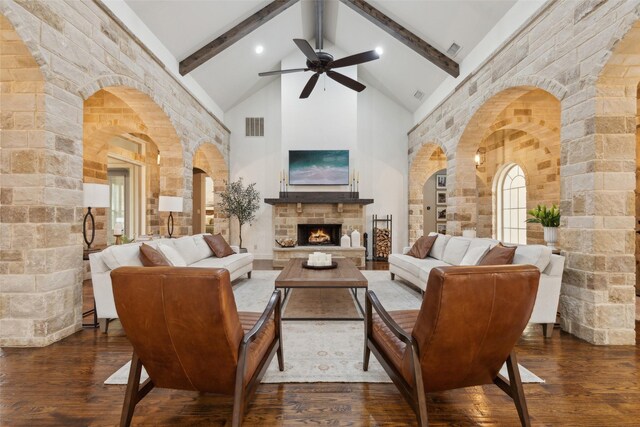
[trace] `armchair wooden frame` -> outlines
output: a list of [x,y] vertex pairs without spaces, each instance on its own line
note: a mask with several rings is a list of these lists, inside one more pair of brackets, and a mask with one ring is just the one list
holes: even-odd
[[[232,414],[232,427],[237,427],[241,426],[247,405],[253,396],[274,355],[277,354],[279,370],[284,371],[284,361],[282,341],[281,312],[281,291],[275,290],[271,296],[266,308],[253,328],[245,334],[240,344],[237,368],[235,378],[234,403]],[[132,359],[121,417],[120,426],[125,427],[130,426],[136,405],[155,387],[150,378],[140,385],[143,363],[134,350]],[[249,344],[254,341],[267,325],[269,318],[274,315],[275,327],[275,336],[263,358],[246,386],[243,385],[246,367],[246,362]]]
[[[428,419],[425,392],[421,367],[419,359],[420,349],[415,339],[398,325],[383,307],[373,291],[369,290],[366,294],[365,311],[365,338],[363,368],[367,372],[372,351],[402,395],[415,412],[419,426],[424,427],[428,426]],[[414,386],[408,383],[394,365],[388,361],[377,344],[372,338],[373,318],[373,309],[393,334],[398,339],[411,349],[410,371]],[[512,350],[506,361],[509,377],[509,381],[499,374],[493,382],[514,401],[522,426],[530,427],[530,421],[527,407],[517,362],[515,350]]]

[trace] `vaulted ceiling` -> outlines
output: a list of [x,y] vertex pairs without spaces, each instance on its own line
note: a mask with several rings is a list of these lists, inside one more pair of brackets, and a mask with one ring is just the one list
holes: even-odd
[[[194,70],[190,74],[223,110],[227,111],[270,82],[281,77],[259,77],[258,72],[280,69],[280,60],[297,50],[291,39],[304,37],[314,46],[315,18],[314,0],[301,0]],[[381,59],[358,66],[358,80],[373,86],[413,113],[446,78],[448,74],[337,0],[325,0],[324,21],[324,39],[326,44],[333,44],[349,55],[380,47],[384,50]],[[440,51],[445,53],[454,41],[462,48],[452,59],[460,63],[514,4],[517,0],[370,0],[369,3]],[[128,4],[156,36],[179,61],[183,59],[269,4],[272,0],[171,0],[125,0]],[[259,44],[265,49],[260,55],[254,51]],[[425,95],[421,100],[413,96],[418,90]]]

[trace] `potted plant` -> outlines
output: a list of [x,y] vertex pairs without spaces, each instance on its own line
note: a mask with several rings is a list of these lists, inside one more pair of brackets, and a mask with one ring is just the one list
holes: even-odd
[[543,226],[544,234],[544,239],[549,247],[554,250],[556,249],[557,235],[557,229],[560,224],[560,218],[561,216],[558,208],[555,204],[549,209],[544,205],[539,205],[534,209],[528,211],[528,214],[533,217],[526,220],[527,223],[539,223]]
[[260,204],[260,194],[255,188],[256,183],[252,183],[245,188],[241,177],[237,181],[229,183],[225,182],[226,188],[220,195],[220,200],[219,205],[222,213],[229,216],[234,216],[238,219],[239,225],[239,243],[241,252],[247,252],[242,247],[242,226],[246,223],[251,223],[255,218],[255,214],[259,208]]

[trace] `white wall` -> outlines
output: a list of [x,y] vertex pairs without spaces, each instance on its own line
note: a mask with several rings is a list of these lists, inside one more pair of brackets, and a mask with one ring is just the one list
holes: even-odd
[[[374,198],[374,204],[367,206],[367,232],[371,235],[371,214],[393,214],[393,250],[398,251],[407,244],[407,214],[408,139],[406,133],[411,126],[412,114],[369,85],[360,95],[326,78],[326,91],[322,76],[309,99],[300,101],[299,95],[310,76],[309,72],[284,75],[225,113],[225,123],[231,130],[231,178],[236,179],[242,175],[246,183],[256,182],[262,198],[274,198],[278,196],[279,171],[288,168],[288,150],[293,149],[350,149],[350,164],[360,172],[360,198]],[[264,203],[253,226],[243,228],[243,243],[257,258],[271,259],[274,243],[271,206]],[[245,137],[245,117],[265,117],[265,137]],[[319,187],[295,186],[288,191],[348,191],[348,186]],[[283,61],[282,68],[299,68],[304,60],[296,52]],[[356,67],[340,70],[353,78],[357,78]],[[232,243],[237,239],[237,226],[232,224]],[[338,57],[344,56],[334,48],[326,48]]]

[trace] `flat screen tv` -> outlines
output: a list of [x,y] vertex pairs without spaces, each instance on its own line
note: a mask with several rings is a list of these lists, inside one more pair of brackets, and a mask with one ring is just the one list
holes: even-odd
[[349,185],[349,150],[289,150],[289,185]]

